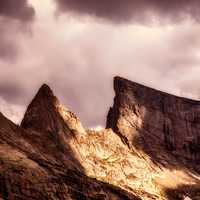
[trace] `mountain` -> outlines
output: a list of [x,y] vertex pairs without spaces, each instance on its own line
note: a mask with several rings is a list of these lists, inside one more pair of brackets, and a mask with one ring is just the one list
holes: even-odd
[[[161,152],[168,152],[183,161],[184,160],[190,163],[194,163],[197,166],[200,162],[200,102],[168,94],[124,79],[119,77],[115,77],[114,82],[114,89],[116,94],[113,107],[109,111],[107,122],[107,128],[111,128],[121,137],[122,141],[130,147],[134,147],[138,149],[141,149],[149,155],[155,161],[162,164],[162,158],[160,158]],[[158,155],[158,147],[160,152]]]
[[114,77],[114,83],[115,97],[113,106],[108,113],[106,129],[99,131],[85,129],[78,118],[70,111],[61,104],[48,85],[43,84],[28,107],[20,126],[16,125],[0,113],[0,199],[4,200],[27,199],[36,200],[40,199],[65,200],[121,200],[174,199],[200,199],[200,176],[198,166],[200,155],[199,145],[200,139],[198,114],[200,107],[200,102],[178,97],[152,89],[119,77]]

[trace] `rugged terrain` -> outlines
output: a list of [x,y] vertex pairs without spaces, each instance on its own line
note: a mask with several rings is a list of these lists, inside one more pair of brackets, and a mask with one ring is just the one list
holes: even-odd
[[94,200],[163,199],[189,199],[196,200],[200,199],[200,172],[198,167],[200,159],[200,132],[200,102],[174,96],[132,82],[116,76],[114,82],[115,95],[114,104],[108,113],[107,124],[107,129],[99,131],[85,129],[78,118],[66,108],[64,108],[47,85],[42,86],[28,107],[20,126],[16,125],[0,114],[0,199],[7,200],[24,199],[40,199],[65,200],[75,199],[80,200],[89,199]]

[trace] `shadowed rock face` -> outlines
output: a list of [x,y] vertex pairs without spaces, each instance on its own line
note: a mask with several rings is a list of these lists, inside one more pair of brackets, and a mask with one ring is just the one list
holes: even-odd
[[45,84],[41,86],[41,87],[36,95],[28,107],[23,119],[21,125],[22,128],[29,129],[48,134],[48,133],[54,136],[57,135],[64,133],[70,132],[71,133],[67,135],[65,135],[69,137],[74,136],[74,134],[79,131],[79,134],[84,134],[85,132],[84,128],[83,128],[81,123],[77,117],[71,112],[63,106],[61,104],[57,98],[49,87],[49,86]]
[[190,159],[196,162],[200,160],[200,102],[172,95],[153,89],[147,87],[127,80],[119,77],[115,77],[114,82],[115,98],[113,107],[110,109],[107,120],[107,127],[112,129],[119,134],[122,139],[127,145],[141,148],[152,156],[155,156],[154,148],[157,152],[159,148],[163,147],[168,151],[176,155],[181,158],[185,158]]
[[63,128],[62,125],[61,118],[57,110],[57,106],[59,105],[59,101],[58,100],[53,94],[52,90],[45,84],[43,85],[42,85],[35,97],[29,105],[21,124],[21,128],[22,127],[26,129],[30,128],[30,129],[41,132],[52,132],[56,133],[59,130]]
[[59,102],[47,85],[43,85],[29,106],[22,122],[21,127],[17,126],[7,119],[0,113],[0,199],[3,200],[64,200],[124,200],[140,200],[136,196],[115,186],[97,180],[86,175],[84,168],[76,156],[70,144],[71,140],[78,140],[78,135],[82,137],[85,133],[77,117],[69,111],[61,106]]
[[[177,97],[148,88],[116,76],[114,85],[116,93],[114,105],[110,110],[108,116],[107,127],[113,128],[97,131],[84,129],[79,119],[71,112],[62,106],[51,90],[46,84],[42,86],[28,107],[20,127],[16,125],[7,119],[0,113],[0,200],[48,200],[148,200],[183,199],[187,197],[194,199],[200,195],[200,177],[195,162],[190,162],[190,160],[198,161],[198,120],[199,102]],[[185,159],[181,160],[176,158],[188,158],[189,162]]]

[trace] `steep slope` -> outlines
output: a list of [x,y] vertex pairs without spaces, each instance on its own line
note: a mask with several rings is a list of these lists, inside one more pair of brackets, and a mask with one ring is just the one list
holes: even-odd
[[38,92],[28,107],[23,120],[22,119],[21,127],[25,128],[26,129],[31,129],[40,132],[48,132],[53,134],[63,132],[69,132],[70,129],[74,131],[78,131],[80,134],[84,134],[85,132],[81,124],[76,116],[68,110],[62,106],[57,98],[49,87],[49,86],[45,84],[43,85],[42,85]]
[[[57,161],[61,162],[68,165],[75,165],[78,171],[83,171],[82,167],[78,160],[74,158],[74,154],[69,144],[71,140],[75,135],[79,136],[84,135],[85,131],[76,116],[68,110],[63,108],[59,101],[54,95],[52,91],[48,86],[43,84],[36,95],[28,107],[21,124],[21,127],[29,131],[33,134],[39,135],[40,139],[35,144],[41,144],[37,147],[43,152]],[[39,137],[33,137],[34,140]]]
[[[7,200],[11,200],[20,199],[25,200],[29,199],[42,200],[50,199],[54,200],[59,199],[72,199],[81,200],[88,199],[92,200],[96,199],[128,199],[139,199],[134,195],[124,191],[117,187],[107,184],[85,175],[83,167],[72,150],[70,144],[70,138],[76,134],[82,135],[83,130],[76,117],[70,112],[66,110],[64,112],[62,107],[50,89],[44,84],[28,108],[22,123],[22,127],[17,126],[0,114],[0,199]],[[62,115],[58,113],[62,111]]]
[[118,186],[138,196],[144,200],[156,199],[159,200],[170,199],[181,200],[187,197],[193,198],[200,195],[200,175],[194,171],[192,167],[185,165],[169,153],[164,151],[161,154],[158,148],[161,164],[157,164],[147,153],[140,149],[130,148],[125,144],[122,141],[119,136],[110,129],[100,131],[96,131],[88,130],[86,136],[81,138],[73,149],[79,153],[83,159],[82,164],[85,168],[85,172],[88,176],[97,178],[99,180]]
[[[198,102],[169,95],[118,77],[116,77],[114,83],[116,95],[113,108],[108,112],[107,129],[99,131],[85,130],[77,117],[67,109],[63,107],[47,85],[42,86],[28,107],[20,127],[17,126],[0,114],[0,199],[7,200],[24,199],[45,199],[108,200],[139,199],[148,200],[152,199],[165,200],[184,200],[189,197],[193,200],[200,200],[200,176],[198,172],[198,156],[191,153],[182,155],[181,141],[187,141],[188,137],[182,138],[186,132],[192,135],[193,139],[198,141],[198,135],[186,131],[184,127],[185,121],[185,115],[198,112]],[[175,128],[167,128],[165,121],[170,121],[174,127],[178,126],[182,131]],[[170,145],[173,140],[173,149]],[[197,121],[195,127],[199,127]]]
[[[109,111],[107,119],[107,128],[111,128],[114,132],[118,134],[122,141],[129,149],[133,154],[140,155],[138,162],[144,163],[152,168],[153,172],[146,169],[139,171],[139,174],[147,174],[147,184],[144,184],[144,191],[148,191],[147,188],[155,188],[154,191],[157,195],[156,199],[183,199],[188,196],[192,199],[200,199],[200,171],[198,166],[199,158],[199,129],[200,125],[198,116],[200,112],[200,102],[175,96],[141,85],[119,77],[115,77],[114,82],[115,97],[113,106]],[[144,182],[141,178],[139,182]],[[137,171],[136,176],[139,175]]]
[[107,123],[107,127],[112,129],[119,134],[123,141],[129,146],[135,146],[142,149],[156,160],[159,162],[159,158],[154,151],[154,147],[156,149],[162,147],[169,152],[175,155],[181,159],[187,159],[193,162],[198,163],[200,159],[200,102],[184,98],[178,97],[137,84],[119,77],[115,77],[114,83],[114,87],[116,95],[114,101],[114,105],[109,111]]

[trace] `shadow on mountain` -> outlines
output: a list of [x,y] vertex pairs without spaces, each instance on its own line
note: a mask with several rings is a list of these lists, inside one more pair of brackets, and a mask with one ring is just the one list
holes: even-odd
[[[53,138],[51,134],[41,133],[28,129],[24,129],[17,126],[7,119],[2,115],[0,115],[0,196],[3,200],[16,199],[20,199],[24,200],[27,199],[56,200],[60,199],[87,200],[101,200],[114,198],[121,200],[140,200],[140,198],[115,186],[97,180],[86,176],[84,168],[78,160],[70,146],[70,136],[61,146],[56,140],[59,138]],[[63,145],[65,145],[65,149],[63,149]]]
[[193,163],[196,167],[200,160],[200,137],[199,133],[200,127],[200,101],[196,101],[171,95],[127,80],[120,77],[115,77],[114,82],[115,97],[113,106],[108,113],[107,124],[107,128],[112,128],[121,138],[123,142],[127,144],[131,148],[141,150],[151,159],[153,163],[159,166],[163,166],[170,169],[185,168],[188,164],[188,168],[193,167]]
[[84,173],[84,170],[79,161],[75,157],[74,153],[69,144],[70,140],[75,137],[75,130],[70,129],[69,125],[65,122],[63,118],[59,112],[60,103],[56,96],[54,96],[53,91],[45,84],[41,86],[41,87],[29,105],[26,111],[23,119],[21,123],[21,127],[29,132],[26,137],[31,144],[37,147],[40,151],[42,153],[56,162],[63,165],[72,166],[78,170]]
[[[195,171],[200,172],[199,168],[197,167],[200,162],[200,137],[198,136],[198,132],[200,121],[195,118],[198,113],[198,108],[194,114],[196,105],[192,100],[185,99],[173,96],[163,93],[157,94],[157,91],[152,91],[156,93],[149,95],[150,100],[143,96],[146,91],[142,91],[142,93],[137,94],[139,97],[139,102],[136,106],[139,116],[142,118],[142,123],[140,127],[133,124],[136,133],[133,137],[132,141],[132,145],[137,149],[141,150],[150,157],[153,163],[159,166],[164,167],[170,169],[183,169],[187,168],[197,170]],[[181,107],[182,110],[175,111],[175,107]],[[141,100],[143,97],[145,101]],[[175,102],[178,104],[174,106]]]
[[170,200],[199,200],[200,198],[200,185],[181,185],[176,188],[174,189],[166,189],[165,192],[166,197]]
[[[73,128],[73,124],[67,124],[65,120],[59,113],[60,105],[57,99],[47,85],[43,85],[31,103],[28,107],[20,127],[14,124],[6,118],[0,113],[0,199],[6,200],[17,199],[25,200],[29,199],[36,200],[58,200],[62,199],[83,200],[104,200],[108,199],[125,200],[140,200],[140,198],[118,187],[97,180],[89,177],[85,174],[85,170],[80,161],[77,157],[70,144],[72,139],[76,140],[76,135],[80,134],[77,130]],[[69,123],[74,121],[77,122],[75,117],[72,113],[67,111],[70,117]]]

